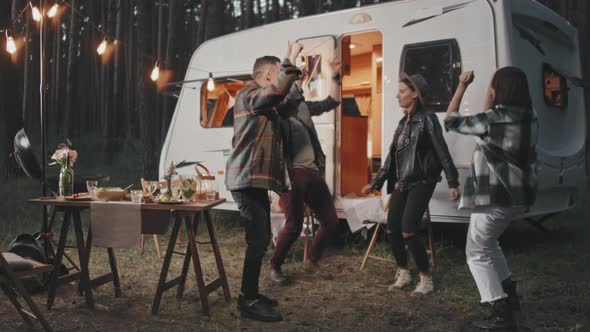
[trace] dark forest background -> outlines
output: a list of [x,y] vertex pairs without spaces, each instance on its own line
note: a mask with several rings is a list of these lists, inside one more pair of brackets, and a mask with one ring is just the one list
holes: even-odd
[[[156,61],[160,61],[160,68],[171,73],[168,81],[182,80],[190,58],[199,45],[206,40],[236,31],[273,22],[381,2],[376,0],[160,0],[66,0],[80,14],[78,15],[61,1],[60,14],[53,19],[46,18],[45,51],[47,102],[46,107],[48,154],[52,153],[56,145],[69,137],[75,145],[81,157],[76,168],[97,169],[109,174],[109,166],[127,162],[125,169],[135,169],[134,177],[156,178],[160,150],[177,100],[165,91],[159,91],[148,76]],[[9,27],[19,45],[18,51],[12,56],[4,50],[4,36],[0,53],[0,168],[7,177],[20,174],[13,161],[8,158],[13,148],[13,137],[20,128],[25,128],[39,157],[41,149],[39,114],[39,28],[28,12],[10,26],[27,4],[27,0],[1,0],[0,5],[0,28]],[[590,25],[587,20],[590,15],[590,4],[585,0],[540,0],[578,28],[585,68],[585,78],[590,78],[589,51]],[[106,55],[97,55],[96,48],[104,36],[101,30],[108,35],[110,45]],[[53,4],[53,0],[47,0],[46,8]]]

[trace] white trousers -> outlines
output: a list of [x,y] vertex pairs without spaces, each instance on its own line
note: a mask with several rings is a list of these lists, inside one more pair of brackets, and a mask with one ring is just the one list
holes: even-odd
[[477,209],[471,214],[469,227],[467,237],[466,249],[467,263],[474,278],[481,297],[481,302],[492,302],[507,297],[503,289],[501,282],[511,276],[506,259],[498,243],[498,239],[509,225],[515,215],[522,213],[524,209],[521,207],[487,207]]

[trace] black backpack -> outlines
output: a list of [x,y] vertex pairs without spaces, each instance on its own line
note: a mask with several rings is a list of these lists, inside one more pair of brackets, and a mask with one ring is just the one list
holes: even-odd
[[[9,247],[8,252],[24,257],[30,258],[41,263],[47,264],[48,260],[45,254],[45,250],[41,244],[33,235],[27,234],[21,234],[12,241]],[[34,274],[24,277],[20,279],[27,290],[31,293],[41,292],[46,289],[46,286],[49,280],[49,274],[47,271],[46,273]]]

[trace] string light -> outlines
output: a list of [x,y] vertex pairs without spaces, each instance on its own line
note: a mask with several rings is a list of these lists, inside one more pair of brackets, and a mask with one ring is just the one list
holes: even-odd
[[159,77],[159,61],[156,61],[155,65],[151,73],[150,77],[153,82],[157,81]]
[[103,55],[105,53],[107,46],[107,42],[106,37],[99,45],[96,50],[98,54],[99,55]]
[[211,92],[215,90],[215,84],[214,82],[212,73],[209,73],[209,76],[207,84],[207,89],[210,93]]
[[31,2],[29,2],[30,8],[31,6],[33,20],[37,22],[40,22],[42,19],[42,15],[38,8],[35,6],[33,6]]
[[[109,36],[101,28],[97,26],[87,17],[83,15],[66,1],[62,2],[73,11],[71,12],[79,16],[96,30],[105,36],[101,43],[97,47],[96,51],[99,56],[103,55],[107,50]],[[36,5],[35,7],[32,1],[29,1],[18,16],[12,23],[14,25],[29,8],[31,11],[32,17],[35,22],[41,22],[43,19],[43,14]],[[14,54],[17,50],[17,46],[13,36],[9,36],[8,33],[9,28],[4,29],[0,29],[0,33],[5,31],[6,37],[6,51],[11,54]],[[61,1],[55,0],[54,4],[45,13],[48,18],[54,18],[59,14]],[[151,73],[150,78],[154,81],[158,80],[160,75],[159,65],[159,61],[157,61]],[[209,72],[207,86],[208,91],[213,91],[216,89],[215,82],[213,78],[212,72]],[[118,45],[118,40],[113,39],[113,45]],[[27,38],[23,36],[23,43],[27,43]],[[208,72],[207,70],[198,69],[201,71]],[[244,70],[234,72],[245,72]]]
[[8,35],[8,31],[5,31],[6,35],[6,40],[7,38],[6,45],[6,49],[8,53],[13,54],[16,52],[16,45],[14,41],[13,37]]
[[57,14],[59,7],[59,6],[56,2],[49,10],[47,13],[47,15],[49,18],[53,18]]

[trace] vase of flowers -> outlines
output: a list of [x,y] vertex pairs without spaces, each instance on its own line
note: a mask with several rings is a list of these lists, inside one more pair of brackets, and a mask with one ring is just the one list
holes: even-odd
[[55,161],[50,165],[58,165],[61,167],[59,175],[59,197],[69,196],[73,195],[74,191],[74,174],[73,165],[76,160],[78,155],[75,150],[71,149],[70,145],[66,144],[60,144],[55,152],[51,158]]
[[197,162],[192,162],[182,161],[176,164],[172,161],[164,174],[163,178],[167,183],[167,191],[161,194],[160,199],[165,201],[167,200],[178,199],[182,194],[182,181],[176,169],[189,166],[199,163]]
[[176,166],[172,161],[171,163],[166,172],[166,173],[163,178],[167,183],[167,191],[162,194],[164,198],[170,200],[172,197],[172,178],[178,174],[176,170]]

